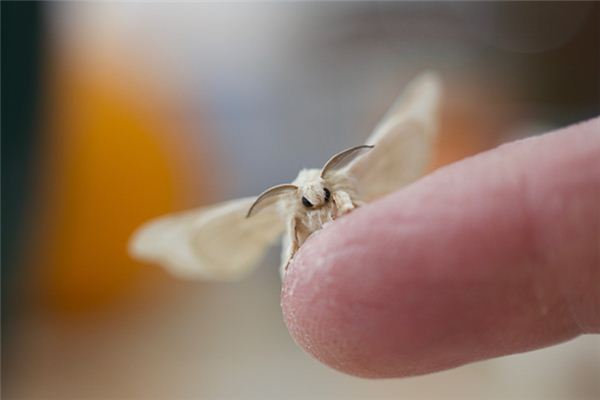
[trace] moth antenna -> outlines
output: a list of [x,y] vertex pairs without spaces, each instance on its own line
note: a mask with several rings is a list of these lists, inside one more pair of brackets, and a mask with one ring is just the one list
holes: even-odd
[[294,192],[299,188],[295,185],[291,184],[282,184],[270,188],[261,193],[254,202],[251,206],[246,215],[246,219],[250,217],[266,207],[273,204],[278,201],[282,197],[290,193],[290,192]]
[[324,166],[321,171],[320,177],[324,178],[330,172],[344,168],[357,158],[373,148],[373,145],[361,145],[359,146],[353,147],[336,154],[329,159]]

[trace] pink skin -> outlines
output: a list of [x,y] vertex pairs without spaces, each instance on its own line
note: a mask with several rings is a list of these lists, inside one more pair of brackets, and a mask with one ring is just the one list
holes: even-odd
[[397,377],[424,374],[488,358],[540,348],[570,339],[584,333],[600,332],[600,118],[552,133],[512,143],[446,167],[400,191],[356,210],[311,236],[296,255],[285,278],[281,301],[285,320],[294,339],[307,351],[323,362],[343,372],[364,377]]

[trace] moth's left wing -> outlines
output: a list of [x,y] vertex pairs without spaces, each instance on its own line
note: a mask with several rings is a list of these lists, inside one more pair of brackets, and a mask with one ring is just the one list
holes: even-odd
[[414,79],[384,117],[367,140],[365,145],[371,145],[375,147],[351,163],[344,171],[355,179],[360,198],[365,201],[370,201],[396,190],[421,176],[430,160],[434,142],[437,132],[437,124],[438,110],[441,93],[441,85],[440,80],[436,74],[431,72],[426,72]]
[[285,224],[275,207],[268,207],[250,218],[245,217],[256,198],[251,197],[224,202],[213,206],[166,216],[151,221],[143,226],[133,235],[129,245],[129,253],[136,258],[157,263],[163,266],[170,272],[178,277],[214,280],[236,280],[242,278],[254,269],[268,248],[283,232]]

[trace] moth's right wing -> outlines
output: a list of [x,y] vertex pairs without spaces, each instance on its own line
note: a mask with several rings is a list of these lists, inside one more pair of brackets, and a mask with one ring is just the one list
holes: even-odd
[[205,208],[164,216],[151,221],[144,225],[135,232],[129,243],[129,253],[137,259],[158,263],[176,276],[190,279],[194,278],[210,280],[237,280],[251,272],[261,259],[268,248],[283,232],[285,224],[275,207],[268,207],[250,218],[245,217],[256,198],[251,197],[229,201]]
[[437,132],[438,111],[442,89],[439,77],[434,72],[426,72],[414,79],[386,114],[368,139],[363,147],[374,146],[374,148],[355,160],[347,167],[345,172],[355,180],[363,201],[370,201],[394,191],[418,178],[423,174],[432,155]]

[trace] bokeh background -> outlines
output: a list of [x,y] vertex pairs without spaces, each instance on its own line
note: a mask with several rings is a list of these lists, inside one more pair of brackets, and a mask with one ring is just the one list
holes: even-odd
[[433,375],[401,380],[369,381],[343,375],[318,363],[295,346],[281,319],[277,249],[248,280],[232,284],[176,281],[157,266],[136,263],[125,254],[128,237],[141,222],[164,213],[258,192],[271,185],[290,181],[301,167],[320,166],[333,152],[362,142],[407,81],[425,67],[440,71],[446,85],[438,153],[432,169],[515,138],[536,134],[600,114],[600,6],[596,3],[410,3],[248,3],[2,2],[2,396],[7,399],[303,399],[396,398],[419,399],[600,399],[600,341],[591,335],[548,349],[474,364]]

